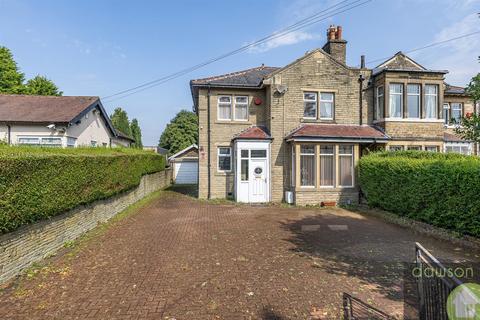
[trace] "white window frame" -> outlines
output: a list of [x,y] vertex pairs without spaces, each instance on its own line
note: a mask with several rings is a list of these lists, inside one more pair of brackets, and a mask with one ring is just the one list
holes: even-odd
[[[459,125],[460,123],[460,121],[463,115],[463,103],[457,102],[451,102],[450,105],[449,120],[450,122],[452,118],[453,120],[453,111],[455,110],[460,111],[460,117],[459,121],[454,125]],[[459,105],[459,110],[458,108]]]
[[[233,116],[233,99],[232,95],[219,95],[217,98],[217,119],[221,121],[232,121]],[[230,118],[221,118],[220,115],[220,107],[221,105],[225,105],[223,106],[229,105],[230,107]],[[230,99],[230,103],[222,102],[221,103],[220,99],[227,97]]]
[[[320,172],[320,188],[335,188],[336,181],[336,177],[337,167],[335,152],[336,154],[336,149],[335,145],[322,145],[324,146],[329,146],[333,147],[333,153],[322,153],[322,146],[321,144],[320,146],[319,153],[319,157],[318,164]],[[321,163],[321,157],[323,156],[331,156],[333,159],[333,184],[331,185],[322,185],[321,168],[320,169]]]
[[[63,147],[63,141],[62,137],[56,136],[18,136],[17,139],[17,144],[21,145],[50,146],[59,147]],[[25,143],[19,142],[23,139],[27,139],[36,140],[36,142],[29,143]],[[60,141],[60,143],[56,143],[44,142],[47,140],[51,140],[49,139],[54,139],[58,141]]]
[[[319,108],[318,99],[318,94],[317,92],[309,91],[304,91],[303,94],[303,119],[316,120],[318,116],[318,106]],[[305,116],[305,110],[306,104],[308,101],[309,103],[314,102],[315,104],[315,116],[311,117],[309,117]],[[306,99],[305,96],[307,94],[313,94],[315,97],[315,99]]]
[[[40,137],[34,136],[18,136],[17,139],[17,143],[20,145],[40,145]],[[36,143],[25,143],[20,141],[23,139],[35,139],[36,141]]]
[[406,148],[406,150],[420,151],[422,150],[422,146],[420,145],[408,145]]
[[[446,126],[450,126],[450,118],[451,120],[450,114],[450,110],[451,108],[449,103],[444,103],[443,106],[443,112],[442,117],[443,115],[444,125]],[[446,112],[446,119],[445,116],[445,110]]]
[[77,138],[71,137],[67,137],[67,147],[75,147],[76,145]]
[[[388,147],[388,151],[404,151],[405,149],[406,148],[402,145],[391,145],[389,146]],[[397,148],[395,147],[399,147],[402,149],[398,150],[392,150],[392,148]]]
[[[376,120],[382,119],[384,118],[385,108],[384,109],[385,104],[384,95],[385,93],[384,86],[378,86],[376,89],[376,114],[375,116]],[[383,109],[382,111],[380,107],[380,101],[384,102],[383,103],[382,108]],[[379,93],[380,89],[382,89],[382,94]],[[381,115],[380,116],[380,111],[381,111]]]
[[[391,113],[392,109],[391,108],[391,99],[389,99],[389,110],[388,108],[389,114],[389,118],[398,119],[403,118],[404,110],[404,97],[403,97],[405,89],[403,83],[399,83],[394,82],[390,83],[389,84],[389,95],[392,96],[399,96],[401,97],[400,102],[400,116],[393,116]],[[400,93],[392,93],[392,85],[400,85],[401,90]]]
[[[320,120],[332,120],[334,119],[335,111],[335,94],[334,92],[330,92],[326,91],[324,92],[320,92],[318,97],[318,95],[317,94],[317,98],[319,101],[317,104],[317,116],[318,116]],[[321,106],[322,102],[332,103],[331,104],[332,109],[331,111],[332,117],[322,117],[321,114]],[[322,99],[322,94],[331,94],[332,96],[331,100]]]
[[[439,99],[438,97],[439,93],[439,89],[438,85],[434,84],[426,84],[425,87],[425,94],[424,92],[425,98],[424,109],[425,115],[425,119],[437,119],[438,117],[438,103]],[[431,96],[435,97],[435,117],[427,117],[427,109],[426,111],[427,105],[427,97],[428,97]],[[427,93],[426,87],[429,87],[427,86],[431,86],[435,88],[435,94]]]
[[[221,146],[217,147],[217,171],[220,172],[231,172],[232,170],[232,148],[228,146]],[[224,170],[220,169],[219,162],[220,164],[220,156],[225,157],[229,157],[230,159],[230,169],[228,170]],[[229,150],[229,154],[224,154],[220,155],[220,149],[227,149]]]
[[[424,147],[424,151],[429,152],[437,152],[439,151],[439,147],[436,145],[425,145]],[[429,147],[430,149],[435,148],[435,150],[429,150],[428,151]]]
[[453,142],[445,142],[444,145],[444,153],[447,153],[447,147],[455,147],[462,148],[466,147],[468,149],[468,153],[466,154],[454,151],[453,153],[456,153],[466,155],[472,155],[472,145],[471,143]]
[[[420,119],[421,117],[421,93],[422,89],[420,84],[416,83],[409,83],[408,85],[407,83],[407,88],[406,92],[407,98],[407,104],[406,108],[407,118],[412,119]],[[408,97],[410,96],[414,96],[417,97],[418,105],[418,117],[411,117],[409,113]],[[419,88],[418,93],[409,93],[408,88],[410,86],[415,86]]]
[[[244,95],[236,95],[234,96],[233,97],[233,101],[230,101],[233,103],[232,114],[232,118],[236,121],[241,121],[245,122],[249,120],[249,97]],[[246,119],[237,119],[236,116],[236,112],[237,104],[246,106]],[[246,102],[244,103],[237,103],[237,98],[246,98]]]
[[352,161],[351,162],[352,185],[341,185],[341,179],[339,179],[338,184],[340,188],[353,188],[355,185],[355,159],[354,155],[355,153],[355,146],[353,145],[347,145],[350,146],[352,151],[350,154],[342,153],[340,151],[340,146],[339,144],[338,149],[338,174],[340,174],[340,158],[350,156]]

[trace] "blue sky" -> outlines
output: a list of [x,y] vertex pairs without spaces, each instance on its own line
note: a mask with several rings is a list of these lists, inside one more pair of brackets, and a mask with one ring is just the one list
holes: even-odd
[[[340,1],[337,0],[262,0],[226,1],[215,0],[139,1],[88,0],[78,1],[51,1],[0,0],[0,44],[11,49],[22,71],[29,77],[39,74],[45,75],[56,83],[66,95],[86,95],[105,96],[169,74],[237,48],[271,33]],[[192,104],[188,82],[192,79],[244,69],[260,65],[282,66],[301,56],[307,51],[324,45],[326,28],[331,23],[344,26],[344,38],[348,40],[347,61],[350,65],[358,65],[361,54],[365,54],[367,61],[388,57],[401,50],[405,51],[464,34],[480,30],[480,0],[373,0],[364,5],[283,37],[259,47],[218,62],[159,86],[117,101],[104,103],[109,113],[117,106],[126,109],[130,117],[138,117],[143,131],[145,145],[155,145],[166,124],[181,109],[191,109]],[[450,70],[446,80],[453,84],[465,85],[473,75],[480,71],[480,65],[476,60],[480,52],[480,36],[478,35],[410,54],[412,58],[429,68]]]

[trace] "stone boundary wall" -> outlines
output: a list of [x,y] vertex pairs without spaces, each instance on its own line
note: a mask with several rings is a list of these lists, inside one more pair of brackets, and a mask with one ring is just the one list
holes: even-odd
[[18,275],[33,263],[46,257],[61,248],[66,242],[74,240],[86,232],[94,228],[100,223],[105,222],[131,205],[153,192],[168,186],[171,180],[171,169],[167,169],[161,172],[143,176],[140,183],[136,188],[103,200],[99,200],[87,205],[80,206],[65,213],[44,221],[37,222],[0,236],[0,284]]

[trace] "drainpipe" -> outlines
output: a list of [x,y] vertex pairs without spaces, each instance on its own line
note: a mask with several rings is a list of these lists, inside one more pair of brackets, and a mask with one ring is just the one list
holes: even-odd
[[211,199],[211,118],[210,120],[211,112],[210,100],[211,94],[211,89],[210,84],[208,84],[207,99],[207,152],[208,156],[207,160],[208,162],[207,166],[208,178],[208,188],[207,199]]
[[365,79],[365,78],[362,74],[360,74],[358,82],[359,80],[359,124],[362,125],[363,119],[363,82]]
[[8,145],[11,145],[11,127],[8,123],[7,125],[7,141]]

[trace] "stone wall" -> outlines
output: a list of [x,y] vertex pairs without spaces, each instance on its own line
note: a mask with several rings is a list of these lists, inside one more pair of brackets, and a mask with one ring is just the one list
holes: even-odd
[[153,192],[168,186],[171,180],[171,169],[142,177],[140,184],[134,189],[104,200],[97,201],[88,205],[81,206],[48,220],[28,225],[10,233],[0,236],[0,283],[5,282],[17,275],[33,263],[42,259],[60,249],[66,242],[74,240],[86,232],[94,228],[99,224],[108,220],[131,205]]

